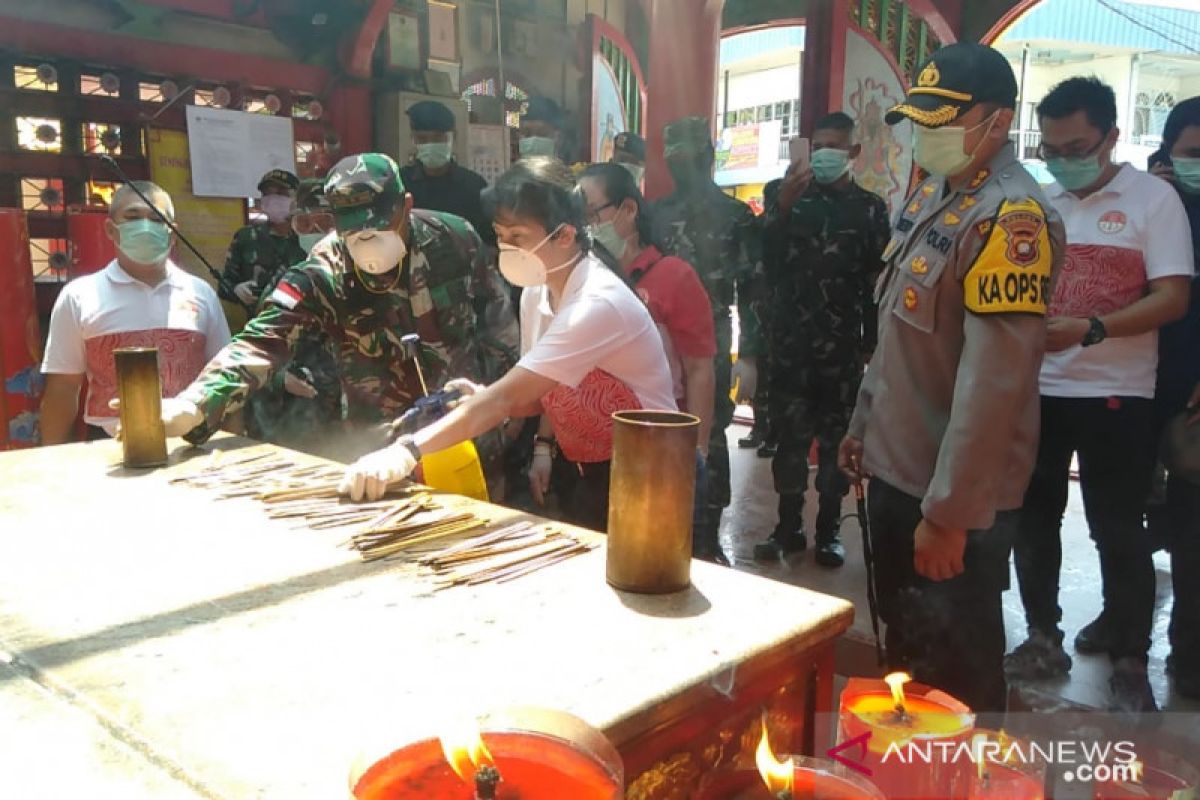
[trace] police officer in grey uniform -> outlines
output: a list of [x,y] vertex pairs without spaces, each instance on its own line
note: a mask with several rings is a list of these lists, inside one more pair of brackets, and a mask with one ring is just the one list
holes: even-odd
[[856,481],[870,475],[869,510],[879,605],[885,625],[889,667],[909,670],[918,680],[942,688],[982,712],[1004,712],[1007,693],[1002,664],[1005,647],[1001,595],[1008,583],[1008,560],[1016,519],[1034,463],[1038,438],[1038,377],[1045,339],[1045,313],[1053,278],[1065,251],[1064,227],[1034,180],[1021,166],[1007,137],[1019,90],[1008,62],[997,50],[964,42],[936,51],[904,101],[887,114],[888,123],[913,122],[915,162],[930,175],[906,201],[884,254],[885,268],[876,289],[879,311],[879,340],[860,390],[848,434],[839,451],[839,463]]

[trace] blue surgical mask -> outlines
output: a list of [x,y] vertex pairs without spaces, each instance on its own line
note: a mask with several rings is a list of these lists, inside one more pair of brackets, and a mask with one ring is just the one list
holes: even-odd
[[1075,191],[1094,184],[1100,177],[1103,172],[1098,153],[1089,156],[1074,158],[1055,157],[1045,159],[1047,169],[1059,184],[1068,191]]
[[427,169],[440,169],[450,162],[452,151],[452,146],[450,142],[421,143],[417,145],[417,158]]
[[147,219],[137,219],[121,223],[116,226],[119,233],[119,241],[118,246],[122,253],[135,263],[144,265],[159,264],[167,258],[170,250],[170,232],[166,225],[159,221]]
[[297,234],[299,243],[307,255],[311,253],[316,244],[326,237],[326,233],[315,233]]
[[532,136],[520,138],[519,145],[519,152],[521,157],[546,156],[554,156],[556,149],[556,140],[550,137]]
[[1182,190],[1190,194],[1200,194],[1200,158],[1177,157],[1172,159],[1176,181]]
[[850,165],[848,151],[831,148],[821,148],[812,153],[811,160],[811,167],[814,179],[820,184],[832,184],[846,174]]

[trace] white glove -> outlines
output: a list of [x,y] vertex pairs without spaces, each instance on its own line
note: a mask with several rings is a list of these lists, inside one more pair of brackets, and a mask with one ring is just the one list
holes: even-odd
[[552,467],[552,454],[550,445],[538,441],[535,445],[530,469],[528,473],[531,493],[538,506],[545,506],[545,496],[549,490]]
[[316,397],[318,393],[314,387],[302,378],[289,371],[285,373],[283,385],[286,392],[298,397],[310,399]]
[[257,302],[258,296],[255,290],[256,285],[254,281],[247,281],[234,286],[234,294],[246,305],[252,305]]
[[[194,403],[180,398],[164,398],[161,402],[161,414],[166,438],[181,437],[190,432],[204,421],[204,417]],[[114,411],[120,412],[120,403],[119,398],[109,401],[109,408]],[[121,439],[121,428],[119,422],[113,438]]]
[[339,493],[349,495],[352,500],[358,501],[364,498],[369,501],[376,501],[385,495],[390,484],[408,477],[419,463],[408,447],[399,442],[360,458],[347,468],[338,487]]
[[757,388],[758,372],[756,363],[753,358],[741,358],[733,365],[732,380],[736,387],[735,402],[739,404],[749,403],[753,401]]

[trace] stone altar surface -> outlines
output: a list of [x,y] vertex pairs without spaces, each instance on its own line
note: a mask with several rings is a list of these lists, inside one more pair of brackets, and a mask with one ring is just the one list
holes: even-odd
[[[378,752],[436,734],[448,719],[517,704],[565,709],[608,731],[696,685],[724,683],[737,665],[765,654],[826,644],[850,626],[853,609],[843,600],[702,563],[693,563],[693,588],[677,595],[650,597],[615,592],[604,583],[604,548],[509,583],[437,591],[423,569],[398,559],[362,564],[357,554],[337,547],[347,531],[311,531],[268,517],[253,499],[216,500],[211,492],[166,482],[195,468],[187,448],[177,448],[167,469],[131,472],[120,467],[120,444],[107,441],[0,454],[0,797],[66,797],[56,780],[71,775],[123,790],[88,797],[336,798],[346,796],[348,765],[360,751]],[[61,774],[47,784],[46,757],[65,738],[72,746],[61,748]],[[454,498],[496,520],[513,512]],[[254,443],[228,436],[207,448],[241,449]]]

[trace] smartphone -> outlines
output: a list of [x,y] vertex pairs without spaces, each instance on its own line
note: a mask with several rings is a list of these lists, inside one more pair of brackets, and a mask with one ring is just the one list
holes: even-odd
[[801,171],[808,168],[810,156],[810,139],[802,137],[798,137],[789,140],[789,155],[791,163],[797,165]]

